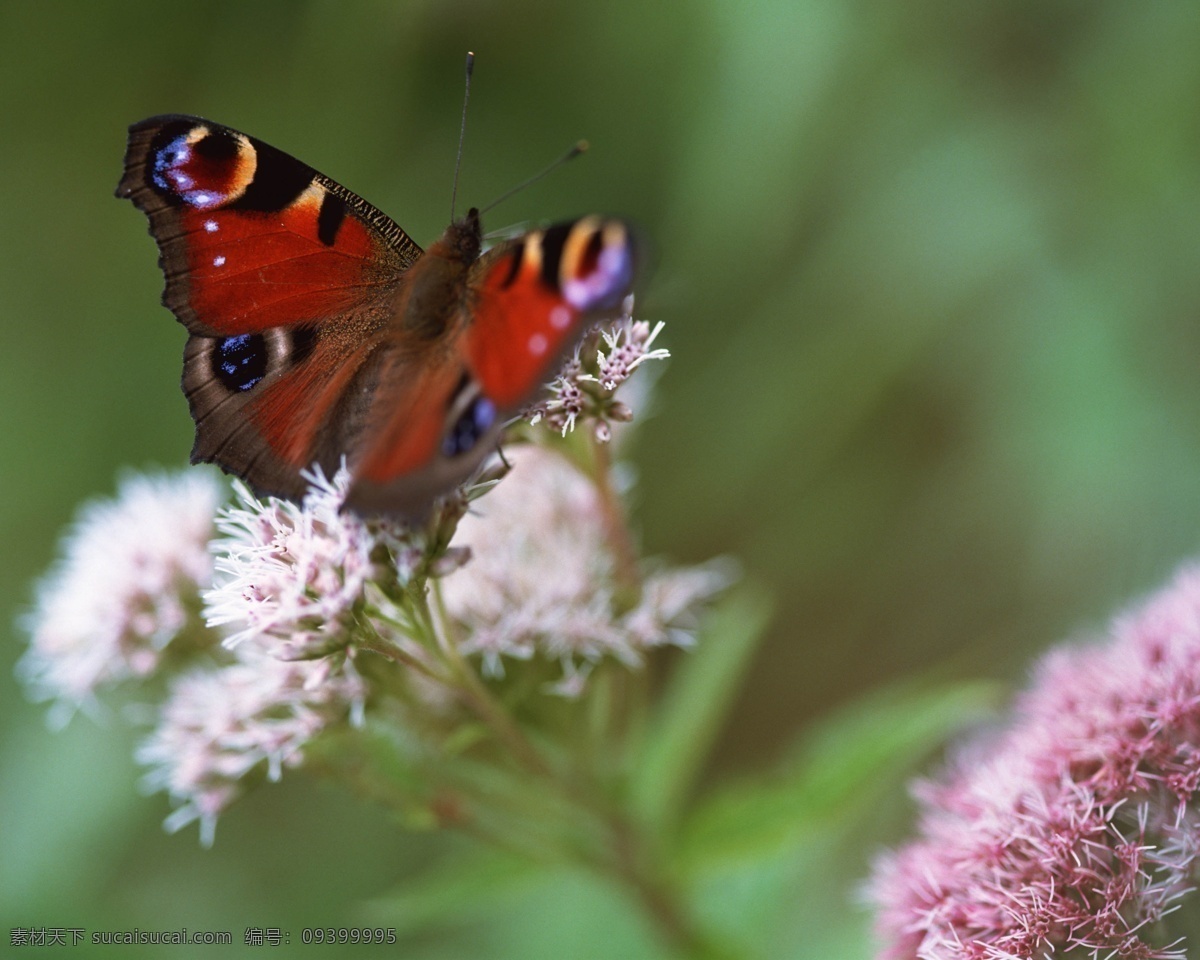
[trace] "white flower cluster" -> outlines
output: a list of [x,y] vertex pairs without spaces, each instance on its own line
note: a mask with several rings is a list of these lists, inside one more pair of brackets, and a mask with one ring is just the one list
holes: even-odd
[[312,485],[302,505],[276,499],[259,500],[241,483],[235,484],[241,504],[223,511],[216,523],[223,536],[212,545],[217,556],[215,585],[203,593],[208,626],[224,628],[226,646],[233,647],[250,639],[272,655],[288,660],[317,655],[342,647],[369,582],[379,577],[396,576],[395,563],[380,563],[378,556],[390,557],[405,533],[400,525],[377,520],[367,521],[341,511],[350,481],[350,473],[343,467],[331,480],[317,469],[309,475]]
[[544,420],[553,429],[565,436],[582,420],[593,421],[596,437],[605,443],[611,438],[611,422],[628,422],[633,416],[631,408],[614,396],[638,367],[647,361],[667,359],[671,354],[664,348],[656,348],[652,345],[664,326],[661,321],[652,327],[647,321],[635,321],[632,316],[634,302],[631,294],[624,302],[621,317],[610,324],[597,326],[585,338],[548,388],[547,396],[530,407],[526,414],[534,425]]
[[94,708],[96,693],[106,685],[155,672],[169,644],[179,635],[198,605],[198,590],[211,579],[212,563],[208,545],[213,533],[213,515],[223,495],[220,483],[208,472],[196,471],[177,476],[155,475],[133,476],[121,482],[116,500],[91,503],[82,509],[64,543],[63,554],[55,568],[38,584],[36,608],[26,621],[31,643],[17,670],[36,700],[56,700],[52,719],[63,722],[79,707]]
[[653,574],[642,586],[640,603],[625,612],[618,607],[617,559],[607,539],[609,521],[595,485],[562,457],[533,445],[514,449],[513,475],[479,503],[478,512],[462,518],[455,542],[470,547],[473,561],[440,581],[447,610],[462,627],[462,652],[481,656],[486,674],[503,674],[503,658],[526,660],[538,654],[561,663],[563,672],[559,693],[578,694],[590,666],[610,655],[629,665],[639,664],[643,650],[667,644],[686,645],[692,641],[692,609],[728,584],[728,572],[717,565]]
[[264,764],[269,780],[279,780],[284,765],[296,766],[302,763],[304,746],[330,724],[343,720],[349,709],[353,722],[360,723],[367,687],[349,663],[336,670],[332,660],[289,662],[253,655],[226,667],[196,669],[175,680],[155,732],[138,748],[137,759],[150,768],[145,779],[149,788],[165,790],[178,805],[164,824],[171,832],[199,819],[203,844],[211,846],[218,814],[244,790],[244,777]]
[[[516,469],[502,483],[489,474],[447,499],[420,529],[343,510],[351,476],[344,466],[332,479],[314,470],[303,503],[258,498],[237,482],[237,502],[218,510],[222,488],[208,472],[128,479],[114,501],[87,507],[67,539],[64,558],[41,585],[28,625],[32,641],[19,670],[35,698],[55,700],[58,716],[92,703],[102,687],[155,675],[168,682],[156,730],[138,751],[150,784],[169,793],[176,804],[169,828],[199,820],[203,839],[211,841],[217,816],[258,772],[273,779],[302,760],[307,743],[333,726],[360,722],[367,702],[382,703],[420,685],[453,687],[464,657],[477,659],[485,676],[501,677],[507,660],[541,659],[562,670],[554,691],[579,696],[594,665],[608,658],[635,667],[650,647],[691,644],[697,606],[727,584],[727,572],[715,566],[644,574],[637,566],[610,479],[587,478],[559,452],[531,443],[510,446]],[[607,440],[607,420],[632,416],[612,395],[642,362],[668,355],[651,346],[660,329],[632,319],[627,315],[589,340],[556,383],[540,414],[565,432],[583,415],[595,421],[598,439]],[[358,672],[365,658],[379,655],[391,661],[391,668]]]
[[[328,724],[361,714],[366,688],[345,657],[289,664],[285,658],[333,635],[361,594],[371,567],[368,554],[379,541],[357,518],[337,514],[345,489],[344,480],[328,481],[316,474],[304,507],[273,500],[261,504],[241,487],[242,505],[218,511],[224,487],[209,471],[192,471],[173,475],[135,477],[123,483],[115,500],[85,507],[66,541],[63,560],[39,586],[37,606],[28,619],[31,644],[18,669],[35,699],[55,699],[52,719],[64,719],[80,705],[90,706],[104,687],[166,671],[164,655],[182,645],[175,666],[202,661],[174,680],[153,735],[139,751],[139,759],[151,767],[146,780],[167,790],[179,805],[166,824],[172,829],[199,818],[205,842],[210,841],[218,812],[241,792],[240,780],[263,763],[274,779],[283,766],[299,763],[302,746]],[[202,618],[202,595],[207,602],[207,625]],[[212,626],[234,626],[234,632],[211,630]]]

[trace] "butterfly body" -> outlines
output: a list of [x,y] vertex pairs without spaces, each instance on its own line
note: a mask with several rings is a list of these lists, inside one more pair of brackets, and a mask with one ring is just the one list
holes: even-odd
[[301,472],[315,463],[331,473],[345,457],[354,476],[346,504],[359,512],[421,518],[436,498],[470,477],[498,443],[504,424],[535,397],[592,320],[614,314],[633,283],[633,239],[624,221],[592,216],[533,231],[482,253],[482,230],[476,209],[456,221],[424,252],[394,221],[355,194],[287,154],[235,130],[196,117],[163,116],[132,125],[119,194],[148,215],[166,280],[163,300],[188,330],[182,384],[197,429],[192,462],[215,462],[263,492],[298,499],[307,487]]

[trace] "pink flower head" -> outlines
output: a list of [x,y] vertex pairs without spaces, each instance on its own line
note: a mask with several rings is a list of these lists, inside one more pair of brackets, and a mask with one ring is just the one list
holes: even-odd
[[667,359],[670,355],[666,349],[652,346],[664,326],[661,321],[652,327],[647,321],[635,321],[632,316],[634,300],[631,294],[624,301],[622,315],[609,324],[597,326],[586,336],[549,386],[548,395],[526,410],[531,422],[536,424],[544,419],[548,426],[565,436],[581,420],[592,420],[597,438],[606,443],[612,435],[610,421],[627,422],[634,417],[630,406],[615,398],[616,392],[645,361]]
[[203,844],[211,845],[218,814],[245,790],[244,777],[262,766],[270,780],[278,780],[284,766],[298,766],[303,760],[303,747],[331,724],[349,719],[360,724],[367,687],[348,661],[336,668],[332,659],[287,662],[241,650],[244,660],[224,667],[197,669],[176,679],[155,732],[140,747],[136,758],[150,768],[145,781],[149,789],[165,789],[178,805],[164,825],[172,831],[199,819]]
[[606,535],[606,518],[597,488],[563,457],[533,445],[510,449],[514,462],[513,474],[478,502],[477,511],[461,519],[454,543],[470,547],[470,562],[443,578],[441,585],[448,613],[464,628],[461,651],[481,656],[485,673],[502,674],[504,658],[527,659],[537,655],[560,662],[564,674],[555,691],[569,696],[581,693],[590,666],[609,656],[635,666],[646,649],[667,644],[683,646],[691,644],[695,607],[728,585],[731,573],[723,564],[654,573],[645,580],[639,605],[622,611],[616,601],[616,561]]
[[922,837],[878,862],[870,888],[885,946],[881,956],[892,959],[1025,958],[1062,955],[1166,960],[1187,955],[1161,922],[1192,889],[1200,841],[1200,566],[1182,570],[1172,585],[1114,623],[1105,643],[1053,650],[1038,667],[1033,684],[1017,701],[1013,722],[1006,729],[965,749],[939,781],[918,785]]
[[377,557],[404,553],[399,547],[404,532],[401,525],[382,520],[365,520],[342,509],[351,477],[344,465],[331,480],[318,470],[309,475],[312,484],[301,505],[272,497],[260,500],[241,484],[236,484],[241,504],[224,509],[216,520],[223,537],[213,544],[217,552],[215,586],[203,593],[208,626],[224,628],[227,647],[250,641],[272,655],[287,659],[327,653],[344,643],[369,582],[386,573]]
[[53,719],[64,720],[77,707],[91,703],[97,690],[105,685],[151,674],[157,669],[165,649],[197,611],[199,589],[211,576],[212,562],[207,546],[213,534],[213,515],[223,495],[219,482],[205,470],[175,474],[132,476],[121,482],[115,499],[93,502],[82,509],[66,539],[59,564],[39,583],[36,608],[26,621],[31,643],[17,670],[35,699],[57,699]]

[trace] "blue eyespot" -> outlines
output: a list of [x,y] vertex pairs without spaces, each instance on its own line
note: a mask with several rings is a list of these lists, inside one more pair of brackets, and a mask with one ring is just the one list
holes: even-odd
[[477,396],[469,405],[459,418],[443,441],[442,451],[448,458],[460,455],[472,450],[482,437],[495,424],[496,412],[495,405],[485,396]]
[[595,258],[593,270],[583,276],[565,280],[562,285],[562,292],[567,302],[581,310],[605,310],[612,309],[619,305],[628,291],[633,279],[634,265],[633,250],[627,242],[602,247]]
[[216,344],[212,353],[212,373],[229,391],[245,391],[251,389],[266,375],[268,358],[266,341],[261,334],[243,334],[225,338]]
[[153,159],[153,182],[161,191],[177,194],[191,184],[179,184],[180,179],[189,179],[174,168],[187,164],[190,154],[186,134],[176,138],[158,150]]
[[[196,164],[206,159],[211,160],[212,151],[204,146],[214,139],[226,140],[211,135],[193,145],[188,140],[189,134],[185,133],[170,141],[155,152],[153,160],[152,182],[158,190],[179,199],[192,206],[202,209],[217,206],[226,198],[219,190],[197,186],[197,174],[204,168]],[[236,154],[236,142],[232,143]]]

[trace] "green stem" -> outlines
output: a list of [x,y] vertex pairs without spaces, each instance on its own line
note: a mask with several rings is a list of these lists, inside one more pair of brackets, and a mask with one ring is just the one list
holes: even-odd
[[[585,822],[594,825],[593,840],[580,845],[572,844],[576,856],[632,894],[670,949],[681,955],[696,958],[715,958],[718,952],[700,935],[680,900],[679,893],[663,874],[659,845],[622,810],[613,805],[591,768],[567,775],[547,759],[462,654],[438,581],[421,575],[410,582],[406,591],[425,636],[433,640],[431,654],[436,650],[444,673],[379,637],[362,641],[362,647],[419,670],[448,687],[487,728],[521,769],[545,783],[580,815],[576,825],[583,834]],[[641,588],[638,558],[620,498],[613,485],[610,449],[592,438],[590,470],[602,510],[606,539],[614,558],[616,583],[631,594]],[[467,822],[454,825],[486,842],[501,844],[529,855],[532,851],[482,824]]]
[[[497,703],[475,672],[463,657],[458,647],[457,639],[451,636],[451,620],[446,611],[440,589],[440,583],[435,580],[432,585],[416,592],[416,605],[420,615],[424,618],[455,681],[452,687],[466,705],[486,724],[520,764],[536,775],[553,779],[555,774],[541,755],[501,704]],[[433,590],[437,603],[439,616],[435,617],[428,601],[428,590]]]
[[375,653],[392,661],[417,670],[427,676],[439,679],[425,664],[391,644],[379,639],[375,640],[365,638],[357,640],[355,645],[360,649]]
[[605,823],[610,837],[609,856],[593,864],[602,872],[631,892],[666,943],[678,954],[694,958],[714,958],[720,955],[712,943],[702,936],[680,901],[679,893],[666,879],[658,865],[657,846],[621,811],[611,809]]
[[355,641],[358,648],[378,654],[394,662],[415,670],[435,681],[444,684],[449,682],[449,678],[438,673],[430,664],[383,638],[370,624],[366,625],[372,635],[364,635]]
[[604,523],[606,539],[613,553],[615,564],[614,574],[618,586],[633,591],[639,588],[641,582],[637,551],[631,535],[623,504],[612,482],[612,460],[610,444],[599,441],[593,435],[591,441],[592,478],[598,494]]

